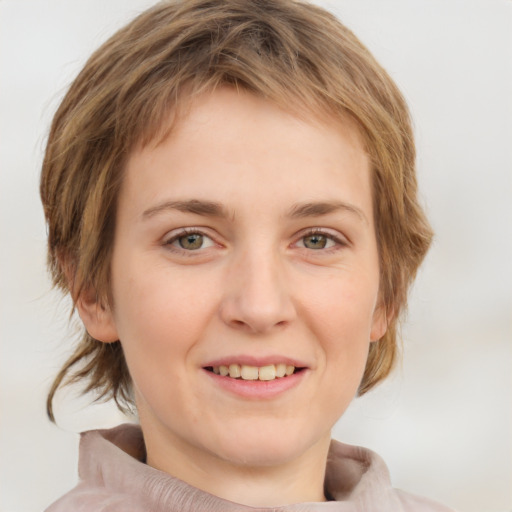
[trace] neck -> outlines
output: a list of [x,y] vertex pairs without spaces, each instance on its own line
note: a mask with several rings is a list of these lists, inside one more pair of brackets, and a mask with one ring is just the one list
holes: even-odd
[[226,500],[253,507],[275,507],[296,503],[325,501],[324,490],[325,471],[330,440],[329,434],[294,459],[275,464],[256,465],[227,461],[176,439],[164,441],[155,431],[144,431],[147,453],[147,462],[150,466],[168,473],[199,489]]

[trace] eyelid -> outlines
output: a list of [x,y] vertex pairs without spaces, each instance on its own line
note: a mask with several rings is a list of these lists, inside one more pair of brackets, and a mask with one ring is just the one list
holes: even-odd
[[[173,230],[167,233],[162,239],[162,245],[170,250],[176,251],[177,252],[189,254],[202,252],[200,251],[206,249],[215,245],[218,245],[213,236],[207,233],[204,228],[196,227],[181,227]],[[180,238],[192,234],[197,234],[211,241],[211,244],[206,247],[195,250],[189,250],[175,246],[172,244]]]
[[297,236],[297,241],[293,245],[297,244],[301,240],[306,237],[309,236],[319,235],[324,236],[329,239],[336,243],[336,247],[326,248],[328,249],[315,250],[311,249],[311,251],[325,252],[339,249],[341,247],[346,247],[350,245],[348,238],[337,231],[326,228],[320,227],[314,227],[312,228],[308,228],[299,232]]
[[[162,245],[174,251],[189,254],[202,252],[201,249],[206,249],[219,244],[209,232],[210,230],[204,228],[191,226],[179,228],[172,230],[165,235],[162,239]],[[304,238],[308,236],[321,235],[333,241],[337,246],[320,250],[318,252],[326,252],[336,250],[342,247],[350,246],[350,241],[346,236],[342,235],[339,231],[321,227],[311,227],[301,231],[296,235],[295,240],[291,245],[295,245]],[[181,237],[185,236],[190,234],[198,234],[210,240],[211,244],[206,247],[195,250],[188,250],[171,245]],[[308,250],[314,251],[312,248]]]

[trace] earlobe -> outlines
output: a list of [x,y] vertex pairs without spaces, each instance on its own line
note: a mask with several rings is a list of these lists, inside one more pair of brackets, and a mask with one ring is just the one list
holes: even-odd
[[392,317],[392,313],[388,312],[386,307],[379,305],[375,310],[373,314],[372,325],[370,336],[370,341],[373,342],[379,341],[385,334],[387,330],[389,321]]
[[57,256],[61,268],[66,277],[69,289],[79,315],[86,329],[90,336],[99,341],[107,343],[115,342],[119,339],[116,328],[112,311],[110,307],[103,305],[94,288],[90,286],[81,290],[75,280],[76,270],[72,260],[66,253],[61,251]]
[[103,305],[101,301],[97,296],[95,290],[88,290],[82,292],[76,302],[76,307],[80,317],[89,335],[95,339],[105,343],[111,343],[119,340],[112,311],[109,306]]

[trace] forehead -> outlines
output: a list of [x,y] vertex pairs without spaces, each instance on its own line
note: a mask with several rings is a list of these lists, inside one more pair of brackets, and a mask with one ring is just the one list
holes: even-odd
[[342,133],[344,137],[350,137],[352,145],[358,146],[367,151],[368,145],[359,121],[350,113],[326,102],[312,92],[308,98],[297,96],[291,89],[287,96],[277,91],[268,97],[240,86],[235,87],[229,84],[214,86],[206,85],[197,91],[190,85],[184,85],[173,105],[157,123],[152,122],[144,128],[144,123],[138,133],[134,133],[134,137],[128,147],[129,156],[148,149],[154,149],[172,137],[183,134],[187,130],[194,130],[194,125],[198,128],[206,123],[222,125],[227,112],[233,117],[239,114],[237,121],[239,127],[248,126],[251,122],[246,113],[251,110],[252,124],[264,117],[267,122],[271,118],[283,120],[287,119],[295,128],[314,125],[319,129],[323,129],[326,137],[332,137],[334,131]]
[[127,162],[124,189],[147,197],[147,201],[171,193],[177,199],[188,199],[199,191],[206,195],[223,193],[225,198],[234,200],[244,194],[247,199],[256,198],[255,193],[264,187],[274,194],[279,193],[283,198],[287,195],[302,195],[307,200],[321,200],[327,192],[328,184],[349,190],[360,189],[364,195],[368,190],[369,160],[359,131],[355,122],[348,119],[341,120],[321,114],[298,116],[280,108],[276,104],[247,92],[225,88],[196,97],[178,117],[171,117],[171,125],[166,138],[133,151]]

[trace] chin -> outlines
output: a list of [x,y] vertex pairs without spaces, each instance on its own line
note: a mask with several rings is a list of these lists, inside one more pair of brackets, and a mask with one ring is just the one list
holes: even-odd
[[282,447],[276,448],[268,445],[238,447],[236,450],[223,450],[223,453],[219,454],[222,459],[231,464],[236,466],[256,468],[259,467],[277,467],[293,460],[299,455],[296,445],[292,450],[282,449]]
[[324,433],[320,436],[316,436],[309,433],[300,434],[296,431],[295,433],[283,426],[270,432],[264,429],[256,429],[252,432],[232,433],[230,438],[216,447],[217,456],[232,464],[249,467],[261,467],[278,466],[297,459],[316,443],[326,439],[330,439],[330,432]]

